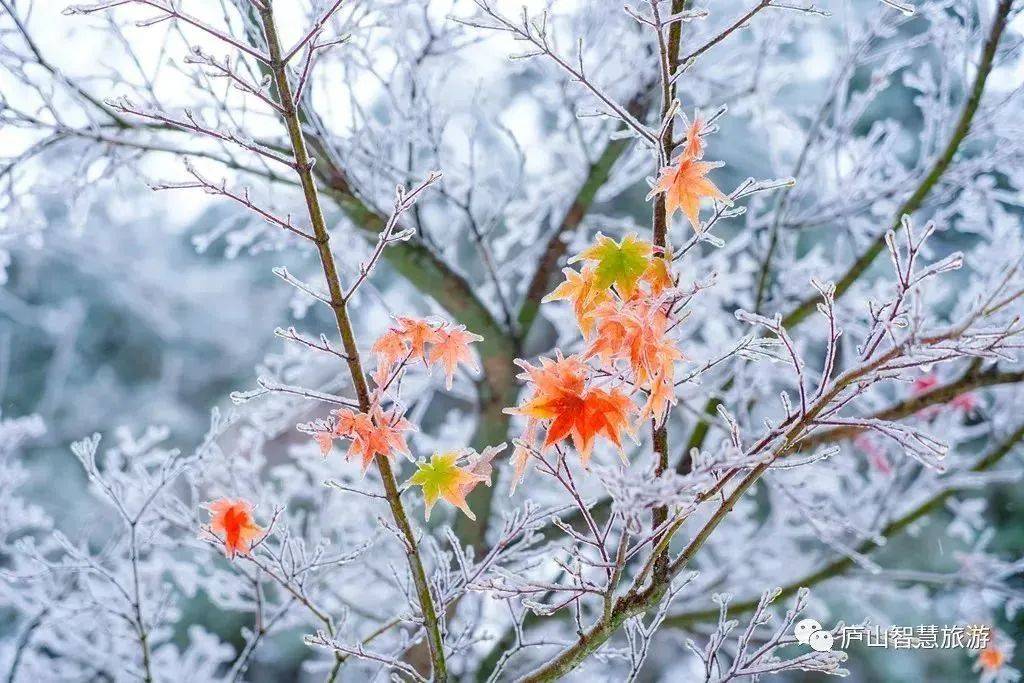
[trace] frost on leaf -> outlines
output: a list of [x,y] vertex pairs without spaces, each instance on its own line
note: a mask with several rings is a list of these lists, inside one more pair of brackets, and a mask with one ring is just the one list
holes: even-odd
[[426,362],[426,345],[440,341],[440,336],[435,325],[425,320],[400,316],[397,320],[398,325],[395,331],[411,350],[412,355]]
[[703,157],[704,144],[699,133],[703,125],[699,118],[695,117],[688,129],[686,146],[676,162],[662,168],[655,186],[647,196],[648,201],[660,193],[665,195],[666,218],[670,219],[677,210],[681,210],[687,218],[695,232],[701,232],[701,227],[699,215],[700,203],[703,198],[711,198],[731,206],[731,200],[712,182],[706,177],[710,171],[721,166],[722,162],[706,162],[699,160]]
[[210,523],[210,530],[223,541],[226,555],[232,559],[239,553],[247,555],[250,551],[254,540],[259,536],[263,529],[254,522],[251,503],[243,499],[232,500],[227,498],[222,498],[208,504],[207,508],[211,514]]
[[405,337],[397,330],[391,329],[377,339],[370,351],[377,357],[378,366],[390,368],[397,363],[409,353],[409,349]]
[[677,342],[669,334],[679,320],[672,308],[682,297],[671,268],[671,256],[631,233],[618,242],[599,233],[594,243],[572,261],[585,261],[582,270],[564,269],[566,279],[543,301],[570,300],[585,344],[581,353],[565,356],[556,348],[554,358],[541,358],[539,366],[517,359],[530,392],[526,401],[505,411],[528,418],[523,436],[517,440],[512,459],[515,472],[512,490],[522,479],[541,430],[545,430],[540,452],[569,440],[587,466],[598,436],[621,449],[623,433],[633,434],[641,421],[652,419],[657,426],[664,420],[670,406],[676,403],[675,364],[684,359]]
[[440,362],[445,372],[447,389],[451,389],[456,368],[459,363],[464,363],[475,369],[479,369],[468,344],[475,342],[482,341],[483,337],[467,331],[462,325],[443,330],[438,333],[438,339],[430,351],[429,364]]
[[406,486],[421,486],[424,498],[426,519],[429,519],[432,508],[440,497],[461,510],[472,520],[477,519],[466,503],[466,496],[481,482],[489,482],[489,477],[458,465],[459,452],[448,452],[446,453],[435,453],[428,462],[420,462],[416,473],[406,482]]
[[587,265],[579,272],[569,268],[562,269],[566,280],[548,295],[542,299],[542,303],[561,300],[567,300],[571,302],[579,326],[585,336],[589,336],[593,331],[595,320],[595,309],[602,304],[612,299],[607,287],[598,287],[595,266]]
[[585,357],[597,356],[605,366],[612,367],[623,361],[631,371],[636,383],[650,391],[650,398],[644,408],[643,417],[655,416],[659,420],[669,403],[675,403],[674,386],[674,365],[684,357],[667,334],[671,323],[659,301],[646,298],[638,298],[627,302],[610,302],[602,306],[595,314],[598,320],[597,333],[587,348]]
[[606,289],[614,285],[620,294],[627,298],[631,296],[639,280],[648,269],[653,249],[650,242],[639,239],[635,233],[628,234],[619,242],[598,232],[595,243],[569,262],[586,261],[594,263],[594,288]]
[[466,330],[465,326],[447,322],[435,323],[423,319],[408,317],[397,317],[395,325],[378,338],[371,349],[378,362],[374,378],[379,389],[387,390],[396,373],[411,362],[421,362],[426,368],[438,363],[444,368],[447,389],[451,389],[455,371],[460,363],[479,370],[469,344],[484,340],[481,336]]
[[521,360],[516,362],[526,371],[519,376],[529,382],[533,390],[531,398],[518,407],[507,409],[507,413],[526,416],[532,421],[550,421],[542,449],[555,445],[570,437],[584,464],[588,463],[597,437],[602,436],[618,447],[622,446],[621,435],[630,430],[629,419],[635,408],[628,395],[616,388],[606,389],[587,386],[588,367],[578,356],[563,357],[559,355],[555,360],[542,358],[539,368]]
[[395,410],[385,411],[377,407],[369,414],[345,409],[340,409],[333,412],[333,428],[329,431],[321,431],[314,434],[322,453],[326,455],[330,449],[331,438],[350,439],[351,443],[346,454],[347,459],[357,458],[364,473],[377,455],[392,459],[396,453],[411,456],[404,433],[416,428]]

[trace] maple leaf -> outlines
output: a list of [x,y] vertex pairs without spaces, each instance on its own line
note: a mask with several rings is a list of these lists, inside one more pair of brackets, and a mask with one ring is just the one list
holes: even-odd
[[669,369],[664,369],[651,379],[649,383],[649,396],[641,411],[640,420],[653,419],[655,427],[659,427],[664,420],[667,413],[668,406],[676,404],[677,400],[675,393],[675,388],[672,375]]
[[614,367],[615,361],[624,360],[629,364],[638,385],[649,385],[654,376],[671,377],[675,361],[680,360],[684,357],[667,335],[670,322],[657,298],[638,298],[625,303],[613,302],[603,305],[596,313],[598,321],[597,333],[585,352],[585,358],[597,356],[605,366]]
[[980,651],[977,656],[977,667],[987,672],[995,672],[1002,668],[1006,660],[1006,653],[995,644],[990,644]]
[[477,371],[478,367],[469,347],[470,343],[482,341],[483,337],[467,331],[463,325],[440,330],[437,334],[438,338],[434,343],[429,356],[429,363],[441,362],[445,370],[446,380],[446,387],[449,391],[452,387],[454,374],[458,363],[465,363]]
[[642,281],[647,283],[651,294],[655,296],[659,296],[667,289],[672,287],[675,283],[671,272],[670,265],[672,258],[670,253],[664,256],[651,259],[650,265],[642,277]]
[[211,515],[210,524],[210,530],[224,542],[226,556],[233,559],[238,553],[247,554],[251,551],[252,543],[260,534],[264,530],[255,523],[252,516],[252,507],[250,503],[243,499],[232,500],[227,498],[222,498],[210,503],[206,506]]
[[361,418],[368,418],[363,414],[345,408],[332,411],[334,422],[332,433],[334,437],[351,438],[354,436],[357,426],[357,422],[362,422]]
[[377,454],[391,459],[397,453],[411,455],[403,432],[415,429],[413,425],[395,411],[385,412],[379,408],[374,408],[371,415],[346,409],[340,409],[334,412],[334,427],[331,433],[333,436],[350,439],[351,443],[346,455],[346,459],[359,458],[364,474]]
[[472,454],[466,467],[472,474],[480,476],[488,488],[491,484],[491,478],[493,470],[492,462],[494,458],[505,450],[507,445],[506,443],[502,443],[495,446],[488,446],[479,454]]
[[535,443],[539,421],[530,419],[528,422],[524,433],[520,439],[514,440],[515,447],[511,457],[511,462],[514,470],[514,474],[511,483],[509,495],[513,495],[518,485],[525,478],[525,474],[533,451],[526,444]]
[[426,365],[426,344],[433,344],[440,341],[440,335],[435,325],[426,320],[408,317],[399,317],[395,319],[399,326],[393,330],[410,346],[412,356],[420,358]]
[[371,352],[377,356],[378,366],[383,366],[390,369],[392,367],[409,353],[409,345],[404,335],[397,330],[390,329],[379,337],[371,348]]
[[564,359],[560,356],[554,361],[542,357],[540,368],[523,361],[516,361],[526,372],[519,376],[535,384],[533,396],[521,406],[505,409],[506,413],[522,415],[534,420],[550,421],[542,450],[570,437],[584,464],[588,464],[596,438],[601,435],[621,449],[621,432],[629,429],[629,416],[636,409],[628,396],[615,387],[609,390],[585,386],[587,365],[574,355]]
[[428,521],[432,509],[438,498],[442,498],[460,509],[472,520],[476,519],[466,501],[466,495],[478,484],[488,478],[472,472],[457,465],[459,452],[433,453],[430,462],[419,462],[417,472],[406,482],[406,486],[416,485],[422,487],[425,506],[425,516]]
[[595,261],[596,265],[594,272],[594,286],[599,289],[606,289],[614,284],[621,295],[626,298],[631,296],[638,281],[648,269],[653,248],[650,242],[639,239],[635,233],[628,234],[619,242],[598,232],[594,244],[572,259],[570,263],[582,260]]
[[[692,159],[702,159],[705,145],[701,134],[704,127],[704,121],[696,112],[694,117],[687,127],[687,131],[685,136],[686,144],[682,153],[684,157],[688,157]],[[684,122],[686,117],[683,116]]]
[[316,432],[314,436],[317,442],[321,452],[321,455],[325,457],[329,454],[333,446],[333,433],[326,431],[321,432]]
[[531,450],[522,445],[517,444],[513,452],[512,461],[514,472],[509,495],[513,495],[518,485],[525,477],[526,470],[531,454]]
[[566,280],[557,287],[549,294],[542,299],[542,303],[560,300],[568,300],[572,302],[577,321],[584,336],[589,338],[594,326],[593,311],[601,304],[612,299],[607,287],[597,287],[595,269],[593,265],[586,265],[582,270],[578,272],[568,268],[563,269]]
[[704,162],[685,154],[679,158],[676,165],[662,168],[656,185],[647,196],[648,200],[661,193],[665,194],[666,215],[670,219],[677,210],[682,210],[696,233],[702,231],[699,216],[701,198],[712,198],[731,206],[732,201],[705,177],[710,171],[721,166],[721,162]]

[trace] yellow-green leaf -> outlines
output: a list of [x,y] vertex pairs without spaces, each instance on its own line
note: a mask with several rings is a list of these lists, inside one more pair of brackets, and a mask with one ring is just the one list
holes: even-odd
[[459,452],[434,453],[430,461],[419,463],[416,473],[408,480],[407,485],[421,486],[424,497],[426,518],[429,519],[430,513],[438,498],[442,498],[460,509],[471,519],[475,520],[475,516],[466,503],[466,495],[479,483],[486,478],[461,468],[457,464]]
[[651,243],[640,239],[634,232],[627,235],[619,242],[598,232],[594,244],[575,257],[572,262],[582,260],[595,261],[595,285],[603,290],[614,284],[616,288],[623,297],[631,297],[639,280],[648,269],[653,251]]

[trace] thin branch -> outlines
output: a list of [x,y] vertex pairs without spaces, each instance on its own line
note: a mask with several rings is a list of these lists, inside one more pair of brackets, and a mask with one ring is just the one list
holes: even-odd
[[[286,109],[284,119],[288,129],[296,170],[301,183],[323,270],[348,367],[361,411],[368,414],[371,409],[371,397],[334,258],[329,245],[330,236],[326,224],[300,118],[288,78],[287,66],[283,58],[272,7],[259,11],[271,59],[270,63],[274,78],[278,102]],[[438,681],[447,681],[447,668],[440,624],[415,537],[402,502],[390,461],[383,455],[378,455],[375,459],[394,520],[406,542],[408,562],[415,583],[434,666],[434,678]]]
[[[890,229],[895,231],[900,229],[904,215],[911,215],[919,209],[952,163],[963,141],[967,136],[983,95],[987,81],[992,69],[998,45],[1007,23],[1013,0],[1000,0],[981,54],[976,75],[961,113],[944,149],[934,161],[931,168],[914,191],[898,208]],[[865,272],[885,247],[887,230],[875,238],[870,245],[851,265],[836,283],[836,298],[841,297]],[[816,297],[811,297],[800,303],[783,318],[783,323],[790,327],[800,323],[813,312],[816,305]]]
[[139,26],[144,27],[151,26],[166,21],[181,21],[253,57],[263,64],[270,65],[270,59],[266,54],[236,39],[232,36],[182,11],[170,0],[108,0],[90,5],[75,5],[65,9],[65,14],[86,15],[109,10],[122,6],[131,5],[139,5],[152,8],[160,12],[156,17],[138,22]]

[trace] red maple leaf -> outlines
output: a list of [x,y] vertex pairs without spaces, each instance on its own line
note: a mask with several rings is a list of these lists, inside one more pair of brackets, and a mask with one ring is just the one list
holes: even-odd
[[211,515],[210,530],[223,540],[226,556],[233,558],[237,553],[248,554],[251,550],[252,542],[261,534],[262,528],[255,524],[252,514],[252,505],[244,499],[231,500],[227,498],[222,498],[206,505]]

